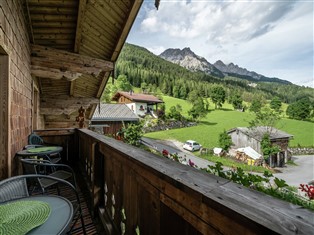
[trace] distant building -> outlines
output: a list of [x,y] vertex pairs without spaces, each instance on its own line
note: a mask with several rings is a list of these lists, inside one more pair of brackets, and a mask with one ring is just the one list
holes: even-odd
[[135,93],[131,92],[121,92],[121,91],[116,93],[112,99],[113,101],[117,101],[119,103],[123,103],[127,105],[134,113],[140,116],[144,116],[148,114],[152,114],[155,118],[157,116],[153,112],[157,110],[157,105],[164,102],[156,97],[152,95]]
[[103,103],[98,105],[92,117],[90,125],[91,129],[97,132],[101,132],[106,135],[111,135],[115,136],[122,128],[124,123],[124,125],[131,123],[135,123],[139,121],[139,117],[135,114],[128,108],[126,104],[111,104]]
[[230,135],[235,148],[239,148],[250,147],[252,148],[260,154],[262,154],[261,143],[264,134],[268,133],[270,138],[271,143],[280,147],[281,151],[275,156],[271,156],[269,160],[269,165],[273,167],[279,166],[283,166],[288,160],[288,148],[289,140],[294,136],[287,133],[272,127],[259,126],[259,127],[248,128],[246,127],[239,127],[232,129],[227,132]]

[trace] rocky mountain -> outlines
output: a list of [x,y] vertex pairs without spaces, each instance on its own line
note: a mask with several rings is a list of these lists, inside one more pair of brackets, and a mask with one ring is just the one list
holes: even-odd
[[179,65],[188,69],[193,72],[200,71],[204,72],[211,75],[222,78],[224,77],[224,74],[218,69],[204,58],[197,55],[187,47],[181,50],[179,49],[168,49],[159,55],[162,58],[166,60]]
[[214,63],[214,66],[226,75],[235,75],[248,76],[253,78],[257,80],[260,80],[263,76],[255,72],[249,71],[247,69],[239,67],[239,66],[232,63],[228,64],[229,65],[224,64],[221,60],[219,60]]
[[282,83],[285,84],[291,84],[291,82],[277,78],[270,78],[257,73],[253,71],[248,71],[247,69],[239,67],[238,65],[232,63],[225,65],[220,59],[213,64],[209,63],[206,59],[197,55],[189,48],[185,48],[181,50],[179,49],[168,49],[159,55],[162,58],[173,63],[177,64],[190,70],[191,71],[201,71],[213,76],[217,77],[222,78],[226,76],[230,76],[251,81],[256,82],[261,81]]

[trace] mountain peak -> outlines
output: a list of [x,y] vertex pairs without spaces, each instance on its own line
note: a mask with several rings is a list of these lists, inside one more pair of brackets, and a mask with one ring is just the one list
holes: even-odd
[[209,63],[206,59],[195,54],[189,47],[185,47],[185,48],[181,50],[179,49],[168,49],[159,55],[162,58],[166,60],[179,65],[185,68],[194,72],[199,71],[201,71],[214,76],[222,78],[224,76],[216,67]]
[[290,84],[290,82],[276,78],[269,78],[257,73],[253,71],[249,71],[245,68],[243,68],[231,62],[227,65],[220,60],[218,60],[213,64],[209,63],[206,59],[195,54],[189,47],[186,47],[181,50],[179,49],[173,49],[171,48],[166,50],[158,56],[166,60],[179,65],[185,68],[194,72],[196,71],[200,71],[210,75],[222,78],[226,76],[230,76],[251,81],[259,81],[278,82],[288,84]]

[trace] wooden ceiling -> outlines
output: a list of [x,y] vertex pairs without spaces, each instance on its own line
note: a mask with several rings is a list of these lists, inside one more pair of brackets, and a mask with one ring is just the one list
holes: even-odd
[[142,4],[142,0],[24,0],[26,20],[29,28],[29,35],[31,43],[31,63],[32,75],[37,81],[41,99],[41,108],[40,113],[44,115],[46,128],[61,127],[69,127],[75,125],[75,118],[78,114],[78,107],[83,106],[86,110],[86,118],[90,118],[103,91],[110,74],[114,68],[114,64],[117,59],[128,34]]

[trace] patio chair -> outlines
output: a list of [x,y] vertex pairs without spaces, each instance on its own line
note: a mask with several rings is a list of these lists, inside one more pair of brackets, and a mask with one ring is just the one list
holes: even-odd
[[[40,136],[34,133],[31,133],[28,137],[28,145],[24,146],[24,149],[29,149],[38,147],[49,146],[53,145],[53,144],[45,142],[44,141]],[[54,163],[57,163],[61,161],[61,157],[60,153],[56,153],[58,154],[51,154],[48,156],[47,154],[46,158],[48,158],[48,160]]]
[[[72,177],[72,183],[76,188],[76,181],[73,169],[69,166],[64,164],[54,164],[47,160],[36,159],[24,158],[25,159],[20,159],[22,166],[24,175],[33,174],[48,175],[59,179],[66,180],[70,180]],[[48,180],[50,179],[46,179],[42,178],[44,179],[38,179],[37,182],[38,184],[33,185],[35,191],[35,187],[38,185],[44,193],[47,188],[55,185],[58,186],[56,181]],[[59,189],[57,186],[58,192],[59,194]]]
[[62,179],[51,176],[43,175],[21,175],[13,177],[0,181],[0,203],[6,202],[22,198],[28,197],[31,195],[28,190],[28,181],[30,180],[34,181],[34,180],[43,182],[44,181],[48,181],[57,183],[62,185],[70,189],[72,196],[67,199],[72,203],[74,211],[74,215],[71,227],[69,233],[71,232],[78,220],[80,218],[84,234],[86,234],[85,226],[83,217],[82,212],[81,204],[77,189],[74,185],[67,181]]
[[33,133],[29,135],[28,138],[28,144],[31,145],[45,145],[44,140],[38,135],[34,133]]

